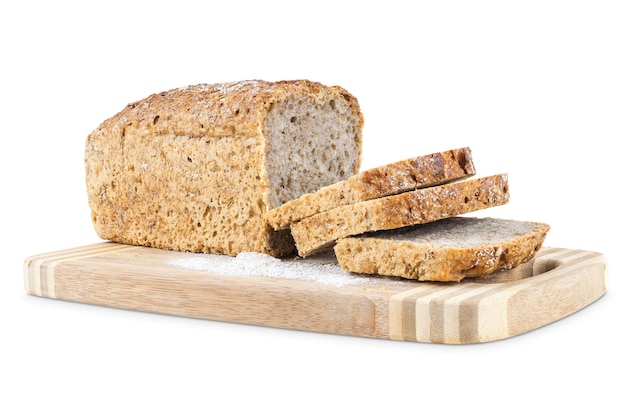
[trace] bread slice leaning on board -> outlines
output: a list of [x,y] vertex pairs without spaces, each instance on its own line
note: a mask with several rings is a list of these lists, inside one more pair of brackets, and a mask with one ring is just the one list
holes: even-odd
[[471,177],[476,174],[470,147],[464,147],[415,157],[373,168],[363,171],[346,179],[301,196],[267,212],[265,218],[272,227],[278,230],[288,228],[290,224],[314,215],[337,207],[396,194],[412,190],[446,183]]
[[86,184],[94,227],[101,238],[123,243],[186,251],[234,255],[247,251],[258,252],[280,257],[294,253],[295,246],[288,230],[276,231],[263,219],[266,212],[302,195],[347,178],[359,172],[361,160],[363,118],[357,99],[341,87],[324,85],[306,80],[271,82],[253,80],[237,82],[195,85],[154,94],[125,108],[104,122],[88,136],[85,150]]
[[332,247],[336,241],[342,238],[375,231],[395,229],[437,221],[446,218],[505,204],[509,201],[508,175],[504,174],[465,180],[414,190],[394,195],[342,206],[314,215],[291,224],[290,229],[300,256],[305,257]]
[[457,282],[467,277],[483,277],[504,269],[511,269],[533,258],[541,247],[550,227],[543,223],[492,218],[464,217],[453,217],[422,225],[358,236],[344,238],[338,241],[334,248],[335,254],[341,267],[350,272],[401,277],[423,281],[452,281]]

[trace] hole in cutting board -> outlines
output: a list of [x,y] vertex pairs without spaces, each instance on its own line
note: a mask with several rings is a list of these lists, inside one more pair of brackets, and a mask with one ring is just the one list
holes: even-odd
[[550,259],[544,259],[540,257],[539,258],[535,258],[528,262],[521,264],[514,269],[498,271],[487,277],[481,278],[466,278],[460,283],[474,283],[487,284],[509,282],[528,278],[542,274],[556,268],[559,264],[558,261]]

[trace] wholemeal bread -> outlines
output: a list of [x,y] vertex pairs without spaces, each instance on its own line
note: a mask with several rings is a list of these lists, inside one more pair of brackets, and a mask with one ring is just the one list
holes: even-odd
[[442,185],[415,190],[399,194],[338,207],[306,218],[291,225],[291,231],[300,256],[305,257],[330,247],[339,239],[368,232],[394,229],[433,221],[507,203],[509,199],[508,177],[505,173],[481,178],[460,181]]
[[358,273],[394,276],[425,281],[460,281],[466,277],[488,276],[498,270],[514,268],[534,257],[541,247],[550,228],[548,224],[491,218],[454,217],[426,224],[413,226],[392,231],[384,231],[362,236],[345,238],[338,241],[334,249],[339,264],[345,270]]
[[265,218],[274,229],[285,229],[292,223],[321,212],[341,206],[392,195],[419,188],[442,184],[456,180],[470,177],[475,174],[475,170],[470,149],[466,147],[421,156],[403,160],[364,171],[347,179],[324,187],[312,193],[308,193],[301,196],[267,212]]
[[360,170],[363,118],[356,98],[340,87],[331,87],[304,80],[273,82],[253,80],[229,83],[196,85],[155,94],[132,104],[104,122],[88,136],[85,149],[86,183],[94,227],[101,238],[122,243],[197,252],[207,252],[234,255],[246,251],[259,252],[279,257],[295,252],[295,247],[289,231],[275,231],[262,218],[267,211],[304,194],[352,176]]

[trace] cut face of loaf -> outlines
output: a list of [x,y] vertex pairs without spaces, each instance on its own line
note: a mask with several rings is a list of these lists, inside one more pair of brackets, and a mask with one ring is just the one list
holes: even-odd
[[498,270],[513,268],[532,259],[541,247],[549,229],[549,225],[541,223],[488,218],[454,217],[426,224],[390,231],[379,232],[364,236],[346,238],[337,242],[334,249],[339,264],[345,270],[358,273],[394,276],[425,281],[460,281],[464,278],[486,276]]
[[508,177],[505,173],[475,179],[471,179],[417,190],[343,206],[311,216],[291,225],[291,231],[300,256],[305,257],[330,247],[339,239],[374,231],[396,229],[403,227],[430,222],[507,203],[509,199]]
[[305,194],[278,207],[267,212],[266,219],[271,226],[276,229],[285,229],[292,223],[321,212],[341,206],[401,193],[409,190],[447,183],[452,181],[470,177],[475,174],[475,170],[470,149],[466,147],[452,150],[415,157],[364,171],[347,179],[322,188],[312,193]]
[[88,136],[85,149],[86,183],[94,227],[101,238],[123,243],[187,251],[235,255],[243,251],[259,252],[278,257],[294,253],[295,247],[289,231],[274,231],[262,218],[267,211],[303,194],[347,178],[357,173],[360,167],[363,118],[357,100],[344,89],[303,80],[278,82],[250,81],[192,86],[163,92],[134,103],[103,123]]

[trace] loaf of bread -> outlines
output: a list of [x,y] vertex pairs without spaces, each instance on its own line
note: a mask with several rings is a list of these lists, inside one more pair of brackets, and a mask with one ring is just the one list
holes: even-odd
[[312,193],[308,193],[301,196],[267,212],[266,219],[271,226],[276,229],[285,229],[292,223],[321,212],[341,206],[392,195],[419,188],[437,185],[473,176],[475,171],[470,148],[466,147],[411,158],[363,171],[347,179],[324,187]]
[[547,224],[531,222],[489,218],[463,217],[453,217],[426,224],[409,227],[391,231],[383,231],[356,237],[350,237],[339,240],[334,248],[337,259],[341,267],[345,270],[358,273],[401,277],[425,281],[460,281],[464,278],[487,276],[499,270],[513,268],[532,259],[541,247],[550,228]]
[[86,183],[94,227],[101,238],[122,243],[196,252],[206,252],[233,255],[246,251],[265,253],[279,258],[296,251],[289,230],[276,231],[263,219],[266,212],[300,196],[354,175],[360,170],[363,119],[357,99],[341,87],[323,85],[306,80],[271,82],[254,80],[229,83],[196,85],[155,94],[132,104],[104,122],[87,137],[85,152]]
[[508,177],[505,173],[491,176],[465,180],[406,192],[399,194],[342,206],[306,218],[292,224],[290,228],[300,256],[305,257],[330,247],[339,239],[368,232],[393,229],[430,222],[507,203],[509,199]]

